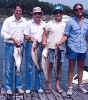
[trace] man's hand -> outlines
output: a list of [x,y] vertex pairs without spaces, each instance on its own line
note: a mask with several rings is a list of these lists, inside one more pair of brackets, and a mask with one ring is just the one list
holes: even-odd
[[45,48],[47,44],[47,42],[45,41],[43,41],[42,44]]
[[7,40],[9,40],[13,41],[16,46],[18,47],[22,46],[21,45],[20,41],[12,37]]
[[68,36],[67,35],[63,35],[62,39],[55,44],[56,47],[62,45],[68,38]]
[[61,45],[60,42],[56,42],[55,47],[57,47]]
[[15,45],[18,47],[22,46],[21,45],[20,41],[19,41],[15,39],[13,40]]
[[31,42],[38,41],[33,37],[31,37]]

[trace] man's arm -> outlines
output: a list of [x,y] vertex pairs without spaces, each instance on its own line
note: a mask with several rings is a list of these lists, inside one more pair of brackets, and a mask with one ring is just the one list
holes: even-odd
[[68,36],[67,35],[63,35],[62,39],[54,45],[57,46],[59,46],[65,42],[68,38]]
[[43,46],[46,46],[47,44],[47,38],[48,30],[44,30],[44,32],[42,38],[42,42]]
[[21,46],[21,45],[20,41],[12,37],[11,37],[9,38],[8,39],[8,40],[12,40],[17,47]]
[[28,35],[24,35],[24,39],[30,42],[32,42],[36,40],[34,37]]

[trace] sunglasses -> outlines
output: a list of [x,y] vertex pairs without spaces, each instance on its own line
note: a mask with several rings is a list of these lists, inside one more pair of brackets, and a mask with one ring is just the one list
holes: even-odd
[[42,15],[42,12],[34,12],[36,13],[32,13],[35,15]]
[[63,12],[59,10],[60,11],[56,11],[52,14],[56,15],[59,14],[63,14]]
[[77,12],[79,11],[82,11],[84,9],[82,8],[78,8],[76,9],[73,10]]

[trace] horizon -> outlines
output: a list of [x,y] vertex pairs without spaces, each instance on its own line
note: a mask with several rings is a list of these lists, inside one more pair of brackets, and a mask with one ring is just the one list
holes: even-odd
[[73,7],[76,3],[80,3],[83,4],[84,8],[84,9],[88,9],[88,0],[39,0],[39,1],[51,3],[55,5],[56,4],[60,4],[58,3],[63,4],[70,7],[70,8],[74,8]]

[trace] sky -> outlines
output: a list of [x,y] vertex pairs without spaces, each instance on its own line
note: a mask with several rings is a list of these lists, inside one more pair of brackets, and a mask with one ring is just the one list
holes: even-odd
[[87,9],[88,9],[88,0],[40,0],[38,1],[43,1],[55,4],[61,3],[62,4],[70,6],[72,9],[74,5],[74,4],[79,3],[83,4],[84,8]]

